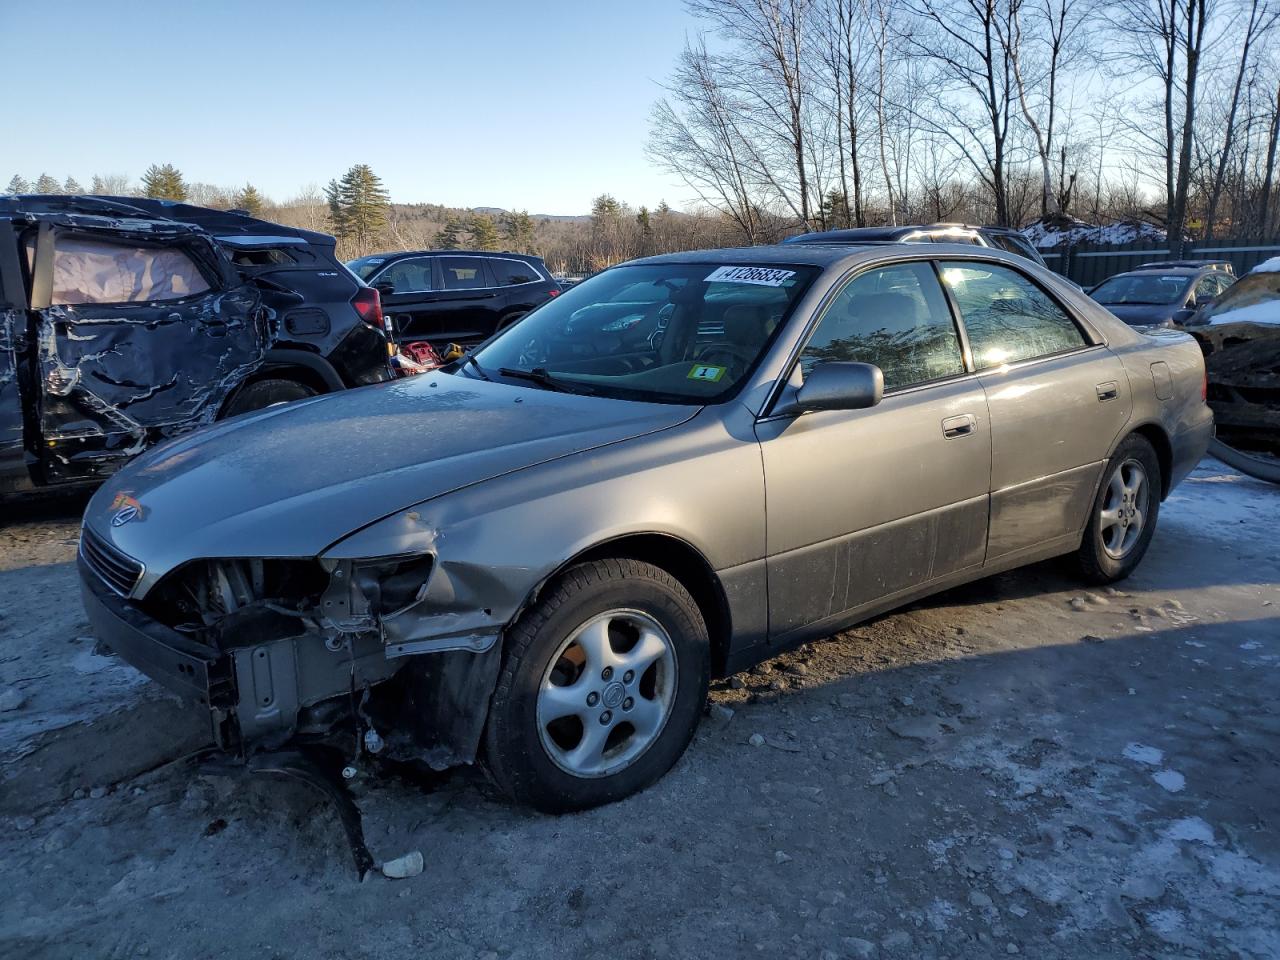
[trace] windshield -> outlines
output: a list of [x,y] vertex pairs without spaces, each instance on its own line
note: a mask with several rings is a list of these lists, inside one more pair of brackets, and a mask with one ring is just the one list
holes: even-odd
[[1185,275],[1129,274],[1111,277],[1100,284],[1090,294],[1097,302],[1110,305],[1127,304],[1165,305],[1175,303],[1185,296],[1194,278]]
[[466,376],[484,376],[544,388],[666,403],[716,403],[732,396],[760,360],[774,336],[820,270],[811,266],[671,263],[614,267],[571,288],[486,344],[457,371]]
[[1236,282],[1216,299],[1200,310],[1195,318],[1197,322],[1227,323],[1240,322],[1259,322],[1280,324],[1280,271],[1259,271],[1250,273]]
[[380,256],[368,256],[347,262],[346,266],[362,281],[367,281],[386,261],[388,257]]

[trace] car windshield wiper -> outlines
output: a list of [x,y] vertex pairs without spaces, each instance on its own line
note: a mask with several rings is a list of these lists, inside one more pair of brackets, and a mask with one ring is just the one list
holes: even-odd
[[569,381],[553,376],[543,367],[538,367],[528,370],[506,367],[500,367],[498,371],[502,376],[529,381],[547,389],[560,392],[574,393],[595,394],[595,390],[579,382]]
[[462,366],[472,365],[481,379],[488,381],[491,379],[485,372],[481,366],[471,353],[467,353],[460,360]]

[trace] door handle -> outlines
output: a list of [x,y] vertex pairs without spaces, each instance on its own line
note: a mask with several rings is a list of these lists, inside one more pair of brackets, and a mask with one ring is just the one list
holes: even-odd
[[941,425],[944,438],[949,439],[954,439],[970,435],[975,431],[976,419],[971,413],[947,418],[942,421]]
[[1099,402],[1105,402],[1117,399],[1118,395],[1118,384],[1114,381],[1096,384],[1096,391]]

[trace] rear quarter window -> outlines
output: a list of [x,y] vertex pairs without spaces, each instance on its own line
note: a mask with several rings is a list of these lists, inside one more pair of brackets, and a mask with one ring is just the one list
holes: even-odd
[[543,280],[534,267],[525,262],[502,259],[491,259],[489,265],[494,277],[494,281],[497,286],[509,286],[527,283],[539,282]]
[[51,304],[59,305],[129,303],[174,300],[206,292],[212,288],[194,260],[178,247],[149,246],[128,242],[117,243],[95,238],[57,235],[55,239]]

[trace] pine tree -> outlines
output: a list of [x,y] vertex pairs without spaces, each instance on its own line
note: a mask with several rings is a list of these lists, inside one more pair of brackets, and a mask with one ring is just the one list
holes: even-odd
[[83,189],[79,183],[72,177],[68,175],[62,186],[62,192],[68,195],[79,195],[83,193]]
[[472,245],[474,249],[489,251],[501,249],[499,233],[492,217],[487,214],[473,214],[470,220],[469,228],[472,234]]
[[350,168],[340,181],[330,181],[326,193],[335,234],[340,238],[352,241],[358,249],[363,250],[378,237],[386,224],[390,203],[388,194],[381,181],[367,164],[357,164]]
[[187,187],[181,173],[170,163],[159,166],[152,164],[143,175],[142,184],[142,194],[148,198],[165,199],[177,201],[186,201],[188,194]]
[[251,216],[258,217],[262,214],[265,203],[263,197],[252,184],[246,184],[244,188],[235,194],[234,206],[245,211]]
[[61,187],[58,181],[47,173],[42,173],[35,183],[34,192],[38,194],[57,194],[61,193]]
[[636,215],[636,221],[639,228],[640,238],[640,249],[641,255],[648,255],[653,249],[654,233],[650,214],[646,206],[641,206]]
[[28,182],[16,173],[9,182],[6,193],[15,195],[30,193],[30,186]]
[[91,195],[102,195],[106,194],[106,183],[100,175],[95,174],[92,178],[90,190]]
[[506,242],[512,251],[527,253],[532,253],[534,245],[534,223],[527,211],[512,211],[505,214],[503,218]]
[[434,248],[443,250],[458,249],[462,246],[463,227],[459,218],[455,216],[450,216],[443,227],[435,236],[433,242]]

